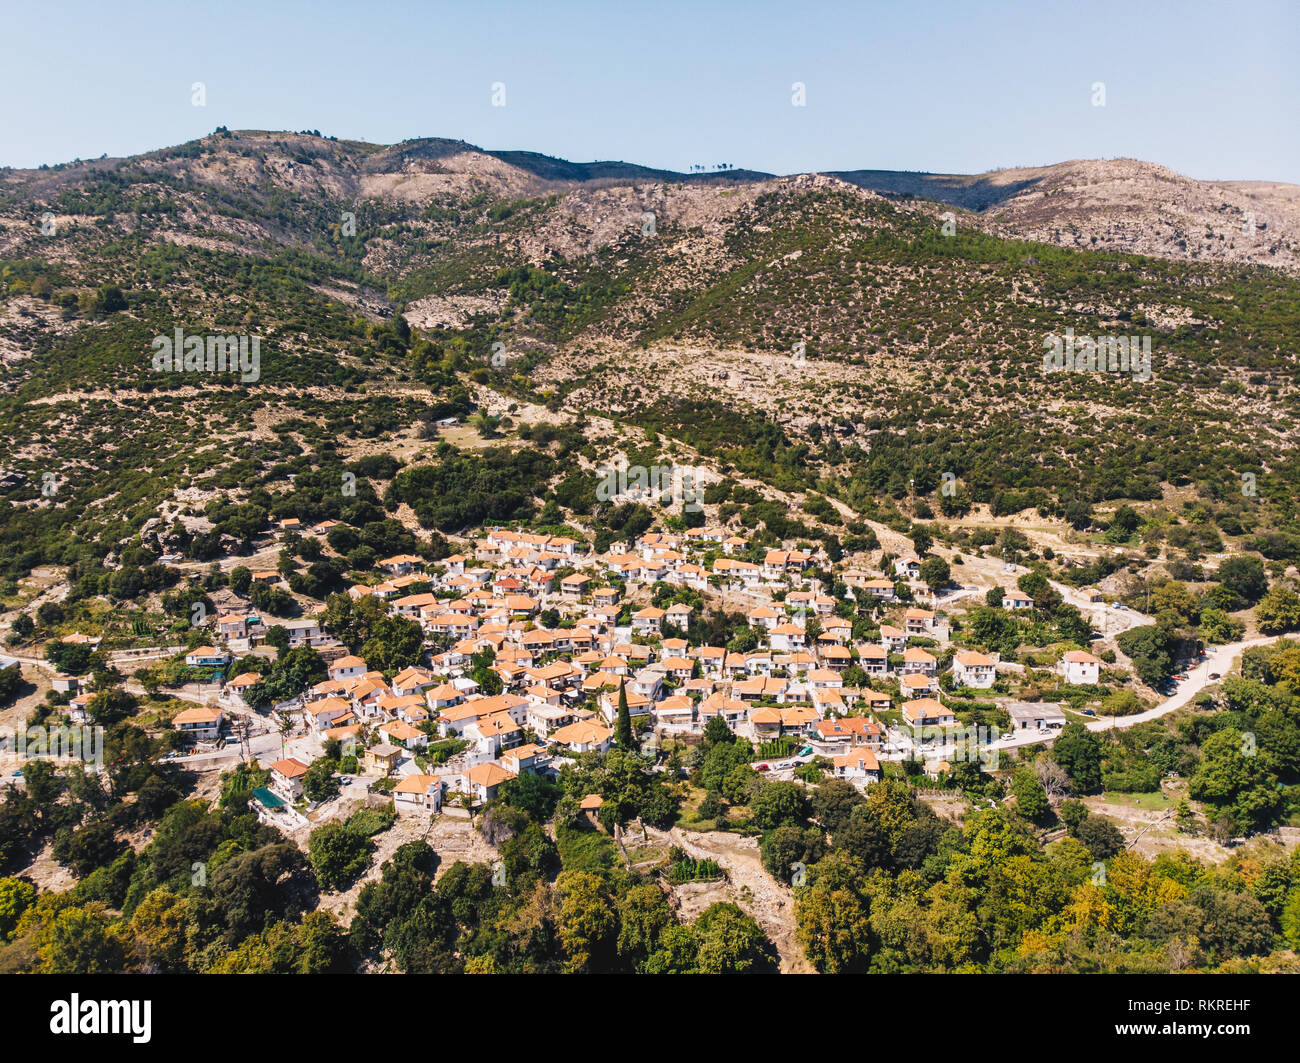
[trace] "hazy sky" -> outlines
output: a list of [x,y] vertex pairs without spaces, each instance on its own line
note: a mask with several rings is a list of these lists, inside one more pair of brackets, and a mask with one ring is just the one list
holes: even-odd
[[[531,150],[575,160],[616,159],[679,170],[722,163],[779,173],[869,168],[967,172],[1088,157],[1135,156],[1202,179],[1268,179],[1300,183],[1300,0],[1008,2],[970,0],[838,3],[784,0],[605,3],[469,0],[459,4],[274,0],[196,3],[7,1],[0,13],[0,164],[26,167],[100,155],[121,156],[184,142],[224,125],[232,128],[303,129],[385,143],[422,136],[456,137],[486,148]],[[204,83],[207,106],[192,106],[192,83]],[[792,106],[793,83],[805,84],[806,106]],[[505,84],[505,106],[491,105],[495,82]],[[1105,106],[1093,106],[1095,82],[1105,85]]]

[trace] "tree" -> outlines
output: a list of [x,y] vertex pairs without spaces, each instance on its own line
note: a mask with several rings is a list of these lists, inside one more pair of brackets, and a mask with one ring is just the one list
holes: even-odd
[[1085,530],[1092,522],[1092,516],[1091,509],[1088,503],[1078,500],[1073,500],[1065,504],[1063,516],[1066,521],[1076,530]]
[[37,890],[31,882],[17,878],[0,878],[0,942],[9,941],[23,914],[36,900]]
[[931,591],[936,591],[948,585],[951,578],[950,568],[947,562],[938,556],[933,556],[926,559],[920,566],[920,577]]
[[625,687],[625,680],[620,680],[616,725],[615,730],[615,740],[619,747],[625,749],[631,749],[635,748]]
[[326,759],[318,759],[310,765],[303,777],[303,794],[309,801],[320,802],[337,795],[340,788],[338,780],[334,776],[334,764]]
[[734,903],[714,902],[703,912],[693,925],[698,939],[697,966],[700,973],[708,974],[775,973],[778,967],[776,950],[753,918],[745,913]]
[[[1244,630],[1244,624],[1236,620],[1223,610],[1211,607],[1202,609],[1200,616],[1200,633],[1206,643],[1217,645],[1229,644],[1240,638]],[[1256,616],[1262,630],[1271,634],[1280,632],[1269,631],[1260,615],[1260,611],[1266,608],[1263,600],[1257,608]],[[1296,625],[1300,627],[1300,598],[1297,598]]]
[[402,670],[419,662],[423,649],[423,630],[418,622],[396,615],[383,617],[374,623],[371,636],[362,646],[360,654],[371,668],[383,672],[386,678],[390,678]]
[[1101,716],[1125,716],[1137,713],[1142,710],[1142,704],[1135,694],[1127,690],[1117,690],[1102,700],[1098,711]]
[[853,809],[848,821],[834,836],[835,848],[856,859],[864,868],[889,867],[892,861],[891,841],[880,819],[864,804]]
[[230,574],[229,585],[231,590],[241,597],[247,595],[252,581],[252,572],[247,566],[240,565],[233,568]]
[[[255,700],[264,701],[268,705],[292,699],[309,687],[327,678],[328,674],[326,666],[320,655],[313,649],[303,646],[290,650],[275,661],[265,679],[260,683],[250,687],[247,696],[251,705]],[[262,687],[261,698],[253,692],[258,686]]]
[[146,970],[164,972],[180,972],[186,970],[186,950],[191,914],[190,902],[164,887],[159,887],[147,894],[132,914],[130,924],[136,950],[140,954]]
[[121,934],[115,931],[95,906],[77,907],[62,908],[38,934],[38,950],[43,974],[110,974],[121,970],[125,962],[126,949]]
[[1123,835],[1111,820],[1104,816],[1090,814],[1078,825],[1076,836],[1088,849],[1095,860],[1104,860],[1122,851],[1124,847]]
[[722,743],[731,743],[735,741],[735,735],[728,726],[720,713],[710,717],[705,726],[703,733],[704,743],[706,747]]
[[276,649],[278,658],[288,652],[290,639],[288,631],[283,625],[276,624],[270,626],[266,635],[266,643]]
[[1020,591],[1033,599],[1037,607],[1046,611],[1054,610],[1061,600],[1059,593],[1051,585],[1047,577],[1039,569],[1034,569],[1020,576],[1017,582],[1017,586]]
[[615,956],[618,930],[616,910],[602,877],[592,871],[563,871],[556,881],[556,891],[559,899],[557,930],[564,957],[566,971],[573,973],[597,973],[611,970]]
[[809,884],[796,893],[797,937],[808,959],[819,972],[827,974],[865,972],[869,961],[872,938],[869,902],[859,887],[866,874],[863,866],[846,853],[836,851],[809,869]]
[[1066,824],[1067,830],[1071,835],[1076,834],[1079,826],[1089,814],[1086,806],[1080,801],[1076,799],[1069,799],[1062,802],[1058,811],[1061,820]]
[[16,665],[0,669],[0,707],[7,707],[15,702],[23,686],[23,682],[20,667]]
[[1300,884],[1291,889],[1287,896],[1281,913],[1280,922],[1281,929],[1288,946],[1294,951],[1300,952]]
[[698,973],[697,960],[699,948],[699,939],[693,927],[674,923],[664,928],[659,938],[658,948],[648,956],[641,969],[644,974],[689,974]]
[[526,813],[538,822],[545,822],[550,819],[563,792],[562,788],[542,773],[528,771],[504,782],[498,790],[498,800]]
[[1201,747],[1201,761],[1189,781],[1188,792],[1191,797],[1211,805],[1228,818],[1233,828],[1242,833],[1266,828],[1281,809],[1282,799],[1277,787],[1277,776],[1268,768],[1268,760],[1238,728],[1226,727],[1203,740]]
[[308,846],[309,857],[318,882],[324,889],[338,891],[347,889],[368,865],[373,844],[364,834],[340,821],[332,821],[314,830],[309,837]]
[[1072,722],[1065,725],[1052,747],[1052,757],[1068,774],[1076,792],[1085,793],[1095,790],[1101,786],[1101,743],[1097,735],[1078,722]]
[[677,923],[662,889],[652,882],[643,882],[630,886],[622,892],[617,901],[619,930],[617,940],[617,951],[622,960],[636,969],[643,969],[644,964],[659,946],[664,932]]
[[812,816],[827,833],[836,834],[847,824],[855,808],[865,802],[860,791],[847,780],[832,779],[823,783],[814,790],[810,800]]
[[1263,563],[1261,559],[1246,555],[1238,555],[1229,558],[1220,564],[1217,573],[1218,581],[1248,603],[1254,604],[1263,596],[1268,586]]
[[54,847],[54,856],[62,863],[73,870],[82,879],[98,867],[109,865],[126,845],[119,842],[112,824],[106,819],[94,819],[81,828],[59,837]]
[[1166,631],[1158,626],[1148,625],[1123,631],[1116,639],[1120,650],[1131,658],[1140,678],[1149,685],[1157,685],[1170,677],[1173,670],[1173,641]]
[[825,848],[823,832],[817,828],[804,829],[793,825],[786,825],[767,832],[762,839],[761,852],[763,863],[771,875],[779,881],[789,881],[797,864],[806,866],[820,859]]
[[1113,517],[1107,530],[1107,541],[1120,543],[1128,541],[1141,522],[1140,515],[1130,506],[1121,504]]
[[1261,631],[1270,635],[1280,634],[1300,630],[1300,596],[1291,588],[1283,584],[1278,584],[1269,590],[1259,602],[1256,608],[1256,620]]
[[1033,771],[1027,768],[1022,768],[1014,774],[1012,781],[1012,790],[1017,800],[1017,811],[1027,819],[1036,822],[1045,818],[1050,810],[1045,788]]
[[756,825],[764,829],[771,829],[785,825],[800,824],[807,818],[808,800],[805,788],[795,782],[774,782],[764,785],[750,803],[753,819]]

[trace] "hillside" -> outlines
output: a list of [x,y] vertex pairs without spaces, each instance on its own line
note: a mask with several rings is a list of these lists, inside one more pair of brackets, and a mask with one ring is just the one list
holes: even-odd
[[[220,131],[200,141],[138,157],[0,174],[2,466],[27,478],[5,495],[3,539],[16,549],[10,579],[40,562],[101,558],[163,505],[281,479],[294,465],[409,436],[419,424],[525,402],[561,424],[598,413],[689,446],[711,461],[791,491],[814,487],[870,517],[906,525],[902,501],[926,496],[950,518],[977,504],[997,515],[1032,507],[1052,517],[1125,499],[1155,501],[1186,485],[1222,513],[1221,534],[1293,534],[1300,283],[1288,270],[1226,260],[1238,255],[1290,264],[1293,196],[1288,186],[1204,186],[1142,162],[1080,163],[962,178],[859,172],[850,175],[672,174],[619,163],[578,164],[429,138],[386,147],[299,134]],[[252,334],[262,342],[258,379],[153,371],[151,341],[180,327],[188,333]],[[1070,329],[1081,335],[1134,334],[1152,338],[1153,380],[1113,374],[1042,372],[1043,339]],[[1177,234],[1258,203],[1272,250],[1179,248]],[[945,200],[970,209],[945,236]],[[954,498],[938,494],[946,473],[961,486]],[[1240,493],[1245,473],[1258,478],[1258,496]]]

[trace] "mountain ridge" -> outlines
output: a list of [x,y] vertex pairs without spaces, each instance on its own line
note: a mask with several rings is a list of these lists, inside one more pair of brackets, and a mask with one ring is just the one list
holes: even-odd
[[289,174],[302,165],[330,164],[335,172],[321,191],[340,196],[419,198],[434,194],[437,176],[475,178],[495,184],[502,194],[535,195],[612,185],[664,184],[702,187],[762,185],[817,173],[893,199],[918,199],[957,208],[966,222],[996,235],[1073,247],[1101,248],[1188,261],[1240,262],[1300,272],[1300,185],[1268,181],[1196,181],[1158,164],[1135,159],[1074,159],[1044,166],[1004,168],[973,175],[865,169],[779,175],[745,169],[685,173],[618,160],[574,162],[539,152],[485,148],[454,138],[422,137],[387,145],[329,139],[314,134],[250,130],[222,131],[184,144],[123,158],[78,161],[49,168],[0,171],[0,189],[37,198],[86,178],[177,167],[182,159],[251,150],[284,156]]

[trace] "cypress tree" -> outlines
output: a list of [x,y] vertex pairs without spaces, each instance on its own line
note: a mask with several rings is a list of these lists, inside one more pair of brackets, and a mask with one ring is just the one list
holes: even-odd
[[621,680],[620,684],[615,736],[617,744],[624,749],[634,749],[634,742],[629,710],[626,695],[625,680]]

